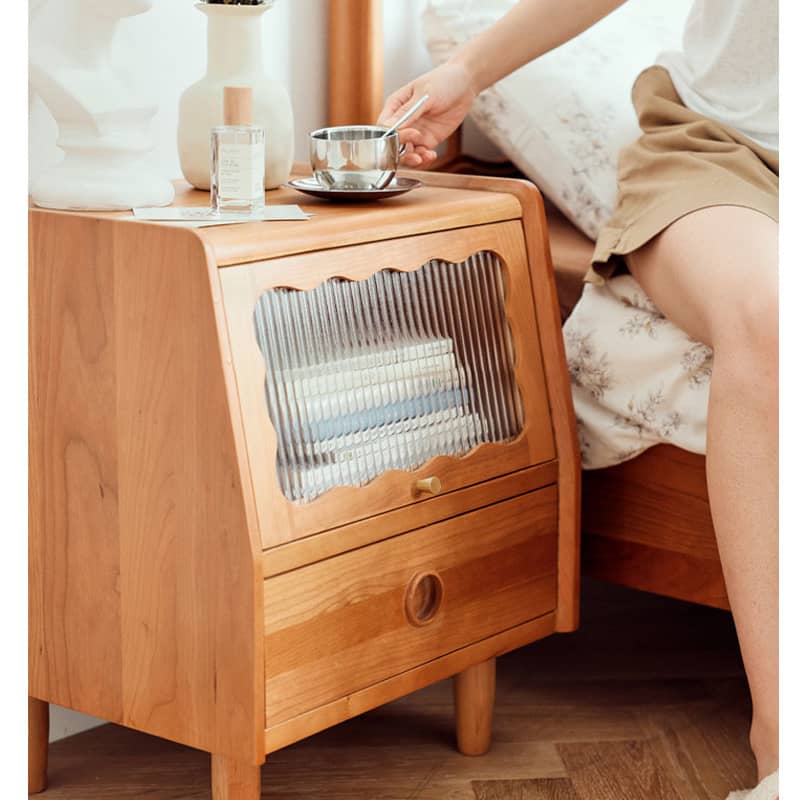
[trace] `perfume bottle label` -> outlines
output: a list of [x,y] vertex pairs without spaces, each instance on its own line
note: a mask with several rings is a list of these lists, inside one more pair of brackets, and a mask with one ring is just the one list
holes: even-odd
[[264,147],[262,143],[246,144],[230,144],[224,143],[219,146],[218,182],[220,196],[227,198],[251,199],[264,192],[264,178],[265,158]]

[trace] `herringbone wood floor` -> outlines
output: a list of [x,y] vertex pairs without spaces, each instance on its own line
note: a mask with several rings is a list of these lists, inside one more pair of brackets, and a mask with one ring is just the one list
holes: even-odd
[[[747,744],[749,700],[729,614],[587,581],[584,587],[582,631],[537,643],[500,659],[493,749],[482,758],[462,758],[453,748],[450,682],[443,682],[272,755],[261,772],[264,800],[354,800],[712,800],[722,800],[730,789],[753,785],[756,771]],[[50,788],[41,800],[175,800],[209,798],[209,759],[202,753],[114,726],[106,726],[51,745]]]

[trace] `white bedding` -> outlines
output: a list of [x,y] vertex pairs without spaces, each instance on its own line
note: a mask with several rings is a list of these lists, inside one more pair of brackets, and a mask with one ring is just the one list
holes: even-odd
[[[691,0],[632,0],[584,35],[526,66],[479,96],[472,115],[479,128],[582,230],[593,239],[613,209],[616,189],[615,174],[618,150],[638,134],[629,90],[638,71],[654,62],[660,50],[676,46]],[[712,364],[711,350],[693,341],[663,317],[630,275],[615,277],[603,287],[588,286],[563,328],[579,428],[583,467],[602,468],[631,458],[653,445],[664,441],[694,452],[705,453],[708,389]],[[513,0],[430,0],[422,18],[425,41],[435,63],[445,60],[454,49],[497,19],[514,4]]]
[[586,285],[582,297],[563,327],[569,370],[578,425],[583,468],[600,468],[631,459],[654,444],[669,443],[693,452],[705,453],[707,412],[713,353],[708,347],[692,340],[681,330],[665,319],[631,275],[621,275],[608,281],[602,286]]

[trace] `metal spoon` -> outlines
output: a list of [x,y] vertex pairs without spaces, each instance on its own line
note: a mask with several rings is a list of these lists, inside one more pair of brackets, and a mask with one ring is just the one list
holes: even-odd
[[404,114],[385,132],[381,138],[385,138],[397,132],[400,127],[404,123],[417,112],[420,107],[429,99],[429,95],[424,95]]

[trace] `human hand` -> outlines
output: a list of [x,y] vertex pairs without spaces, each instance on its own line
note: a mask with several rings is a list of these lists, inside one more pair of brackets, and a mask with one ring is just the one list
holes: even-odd
[[458,128],[468,112],[476,96],[469,73],[463,65],[453,62],[446,62],[397,90],[389,96],[376,124],[388,127],[425,94],[429,95],[429,99],[416,114],[407,121],[399,132],[400,142],[407,146],[401,162],[408,167],[429,166],[436,158],[435,147]]

